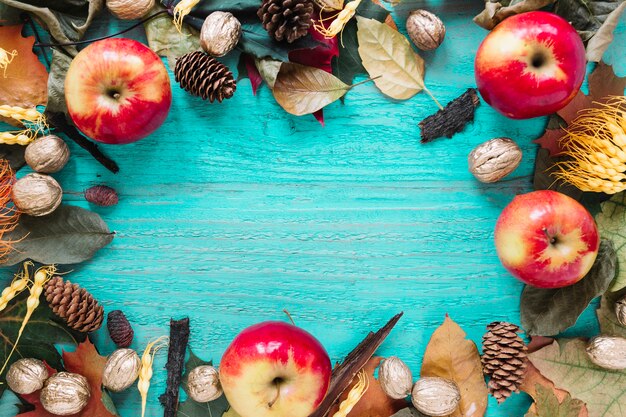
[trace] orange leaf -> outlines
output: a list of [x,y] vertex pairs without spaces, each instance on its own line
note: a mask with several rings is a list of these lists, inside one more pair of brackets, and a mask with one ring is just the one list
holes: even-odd
[[[97,352],[93,344],[88,339],[84,342],[79,344],[75,352],[63,352],[63,359],[66,371],[79,374],[87,378],[91,389],[91,396],[87,405],[81,412],[72,417],[116,417],[107,410],[102,401],[102,393],[101,389],[103,368],[106,362],[106,357],[100,356]],[[38,391],[37,393],[22,397],[36,407],[34,411],[18,415],[20,417],[54,417],[56,416],[44,410],[39,401]]]
[[5,105],[18,106],[24,108],[32,108],[38,105],[45,105],[47,101],[47,86],[48,74],[45,67],[33,52],[34,37],[22,37],[21,32],[24,25],[0,26],[0,47],[9,52],[18,51],[6,69],[6,78],[0,70],[0,103]]
[[[374,379],[374,372],[379,365],[383,358],[379,357],[372,357],[363,368],[366,373],[369,380],[369,384],[368,389],[346,417],[390,417],[398,411],[410,405],[403,399],[397,400],[390,398],[382,389],[378,380]],[[328,416],[332,416],[338,411],[340,403],[345,400],[353,386],[357,383],[357,377],[353,381],[350,385],[344,392],[336,405],[329,411]]]

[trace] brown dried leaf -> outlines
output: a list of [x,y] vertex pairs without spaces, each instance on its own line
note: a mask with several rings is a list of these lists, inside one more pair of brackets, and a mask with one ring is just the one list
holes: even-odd
[[576,117],[581,110],[591,107],[592,103],[592,99],[585,95],[582,91],[578,91],[578,92],[574,99],[567,105],[556,113],[569,125]]
[[426,349],[421,370],[421,376],[435,376],[444,378],[454,381],[459,387],[461,394],[461,399],[459,407],[450,417],[462,417],[483,416],[487,407],[488,391],[483,375],[482,366],[479,353],[475,343],[470,340],[466,339],[466,333],[452,320],[447,315],[443,324],[434,332]]
[[490,30],[494,28],[501,21],[513,15],[540,9],[550,4],[554,3],[555,0],[524,0],[516,2],[514,5],[503,6],[502,4],[486,0],[485,8],[481,13],[474,17],[474,22],[485,29]]
[[626,87],[626,77],[622,78],[616,76],[612,67],[600,61],[588,78],[589,96],[595,101],[602,101],[608,96],[624,95],[624,91]]
[[593,37],[589,41],[587,45],[586,52],[587,60],[593,62],[600,62],[604,53],[614,38],[613,33],[619,22],[621,15],[626,9],[626,2],[624,2],[609,14],[604,22]]
[[563,152],[560,142],[565,133],[562,129],[546,129],[543,136],[533,141],[533,143],[539,144],[543,148],[549,151],[549,155],[552,157],[557,156]]
[[[23,25],[0,26],[0,46],[8,52],[18,51],[8,66],[5,73],[0,69],[0,103],[5,105],[18,106],[24,108],[32,108],[38,105],[45,105],[47,101],[47,86],[48,74],[45,67],[39,60],[32,50],[35,41],[35,37],[22,37],[21,33]],[[15,124],[15,120],[10,123]],[[9,121],[0,118],[0,120]]]
[[[383,358],[379,357],[372,357],[363,368],[366,373],[369,380],[369,384],[368,389],[346,417],[390,417],[398,411],[409,406],[408,402],[402,399],[398,400],[393,399],[386,394],[382,389],[378,380],[374,379],[374,373]],[[357,383],[357,378],[354,378],[351,384],[344,392],[336,404],[327,415],[332,416],[337,412],[342,401],[346,399],[353,386]]]

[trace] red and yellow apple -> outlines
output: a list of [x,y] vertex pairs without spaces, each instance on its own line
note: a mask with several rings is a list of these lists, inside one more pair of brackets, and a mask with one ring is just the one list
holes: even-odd
[[592,267],[599,250],[599,234],[593,217],[579,202],[563,194],[548,190],[540,190],[517,196],[505,207],[497,221],[495,229],[495,244],[499,258],[503,265],[513,276],[530,285],[542,288],[557,288],[572,285],[584,277]]
[[475,75],[478,88],[484,100],[502,114],[515,119],[524,119],[551,114],[561,109],[573,99],[579,90],[584,78],[586,70],[585,48],[581,39],[574,28],[564,19],[554,14],[540,11],[533,11],[512,16],[499,23],[484,39],[477,52],[475,60]]
[[331,372],[331,364],[328,354],[320,343],[308,332],[291,324],[270,321],[257,324],[247,328],[237,335],[226,350],[221,360],[219,369],[220,381],[225,395],[233,409],[242,417],[307,417],[321,403],[329,387]]
[[172,100],[172,94],[167,70],[159,57],[145,45],[134,40],[121,38],[111,38],[92,43],[77,54],[70,66],[65,81],[65,96],[69,115],[78,129],[87,136],[97,141],[109,144],[123,144],[133,142],[146,137],[158,128],[166,119]]

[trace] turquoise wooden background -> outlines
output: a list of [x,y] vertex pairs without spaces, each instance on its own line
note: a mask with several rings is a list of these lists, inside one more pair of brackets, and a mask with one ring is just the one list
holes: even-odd
[[[211,105],[180,90],[171,77],[175,99],[168,119],[156,134],[133,145],[103,147],[121,166],[120,174],[112,175],[79,148],[72,146],[73,158],[57,177],[65,190],[65,203],[88,207],[80,193],[91,185],[103,183],[119,190],[120,205],[109,209],[93,207],[117,234],[112,243],[91,261],[76,267],[68,278],[90,290],[108,310],[123,309],[133,324],[137,335],[132,347],[142,351],[149,339],[168,333],[169,318],[191,317],[191,347],[199,356],[217,361],[231,340],[244,327],[263,320],[287,320],[282,310],[288,308],[298,325],[318,336],[335,362],[340,360],[371,330],[377,329],[396,313],[404,310],[404,316],[378,353],[402,357],[418,376],[423,352],[431,334],[448,313],[478,345],[487,324],[495,320],[519,321],[519,297],[522,287],[499,264],[492,239],[494,223],[503,207],[517,194],[530,191],[536,146],[530,142],[542,133],[546,120],[513,121],[502,117],[484,103],[477,109],[475,122],[453,138],[420,145],[418,122],[438,109],[424,93],[402,103],[387,99],[370,83],[349,92],[344,104],[337,102],[326,108],[326,128],[310,117],[294,117],[281,110],[265,86],[253,97],[248,79],[240,82],[233,100]],[[402,30],[408,10],[426,8],[441,16],[447,27],[446,41],[436,52],[421,53],[427,62],[426,84],[443,104],[474,85],[473,62],[478,45],[487,33],[472,22],[471,17],[480,11],[483,1],[405,1],[395,11]],[[498,136],[512,137],[525,152],[521,166],[507,179],[491,186],[478,183],[467,170],[467,154],[479,143]],[[522,416],[530,403],[523,393],[499,406],[490,398],[489,417]],[[156,363],[147,417],[163,415],[156,398],[165,390],[164,354]],[[122,417],[138,416],[140,399],[135,388],[114,397]],[[597,325],[590,309],[569,334],[591,334]],[[109,354],[114,348],[103,328],[94,337],[103,354]],[[104,19],[97,25],[110,31],[128,24]],[[236,57],[226,61],[235,71]]]

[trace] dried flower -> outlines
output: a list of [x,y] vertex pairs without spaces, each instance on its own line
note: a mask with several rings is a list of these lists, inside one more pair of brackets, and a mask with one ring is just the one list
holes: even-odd
[[563,154],[570,159],[557,164],[556,176],[584,191],[599,192],[613,194],[626,190],[626,114],[626,96],[617,96],[609,99],[605,104],[596,103],[596,107],[583,110],[566,130],[566,134],[561,141],[561,145],[564,150]]
[[43,386],[49,375],[48,370],[43,362],[37,359],[29,358],[22,358],[13,363],[9,369],[6,376],[7,384],[12,391],[18,394],[30,394],[41,389]]
[[119,198],[117,192],[112,188],[108,186],[102,185],[99,185],[88,188],[85,192],[85,199],[89,202],[95,204],[99,206],[111,206],[115,205],[119,202]]

